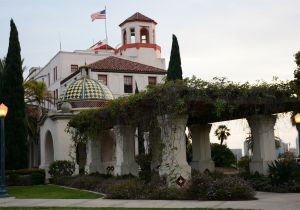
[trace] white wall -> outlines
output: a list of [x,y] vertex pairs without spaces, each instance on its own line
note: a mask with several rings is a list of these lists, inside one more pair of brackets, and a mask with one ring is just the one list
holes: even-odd
[[[62,80],[71,74],[71,65],[78,65],[78,67],[95,62],[104,58],[105,58],[111,54],[104,53],[106,54],[85,53],[81,52],[66,52],[60,51],[42,68],[40,72],[39,72],[33,77],[35,78],[39,78],[36,80],[42,81],[44,77],[44,81],[46,85],[47,85],[48,89],[52,94],[57,88],[58,90],[58,96],[60,96],[61,92],[60,85],[60,81]],[[58,80],[54,81],[54,73],[53,69],[57,66],[57,79]],[[48,85],[48,72],[50,75],[50,85]],[[50,105],[49,109],[54,109],[54,105]],[[45,107],[48,108],[48,106],[46,103]]]
[[45,146],[46,138],[46,134],[49,130],[51,134],[53,142],[54,157],[54,161],[57,160],[72,160],[71,156],[75,157],[74,151],[71,147],[72,143],[72,139],[70,134],[64,131],[70,118],[66,119],[62,119],[56,120],[51,119],[49,116],[41,126],[40,129],[40,143],[41,149],[40,147],[41,155],[41,163],[40,168],[46,168],[49,166],[46,162],[46,150]]
[[114,97],[116,98],[123,95],[130,95],[125,93],[124,92],[124,76],[132,76],[133,80],[133,93],[134,93],[136,86],[136,82],[138,87],[139,91],[144,90],[145,90],[148,85],[148,77],[156,77],[157,79],[157,83],[162,83],[162,79],[166,76],[165,75],[153,74],[143,74],[125,73],[121,73],[101,72],[91,72],[91,76],[90,78],[97,80],[98,78],[98,74],[107,75],[107,85],[108,87],[111,91]]

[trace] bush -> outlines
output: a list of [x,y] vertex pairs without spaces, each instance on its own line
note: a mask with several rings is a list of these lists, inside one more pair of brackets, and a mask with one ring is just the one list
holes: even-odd
[[188,187],[187,192],[188,196],[192,199],[202,200],[202,199],[206,198],[206,194],[210,186],[213,181],[213,178],[209,176],[208,175],[193,171],[193,174],[190,182],[190,186]]
[[136,178],[132,178],[128,180],[123,180],[118,183],[114,183],[108,188],[107,193],[107,198],[118,199],[155,199],[180,200],[187,199],[187,195],[185,189],[172,187],[167,187],[162,180],[158,181],[151,181],[150,183],[146,183]]
[[[155,184],[154,186],[153,184],[151,190],[148,196],[148,199],[161,200],[183,200],[190,199],[187,194],[185,188],[167,187],[166,185],[162,186]],[[149,186],[147,187],[151,187],[151,186]]]
[[243,158],[242,156],[238,162],[238,166],[240,170],[241,169],[243,171],[248,172],[250,171],[249,166],[249,164],[251,160],[249,156],[243,156]]
[[212,158],[215,163],[215,166],[220,167],[230,167],[236,163],[236,160],[234,155],[230,149],[225,145],[222,145],[214,143],[212,144],[211,145],[211,152]]
[[108,192],[107,196],[108,198],[117,199],[142,199],[146,198],[145,194],[147,189],[141,181],[137,179],[128,179],[130,180],[125,180],[121,182],[113,184],[108,188]]
[[45,184],[45,170],[41,169],[34,168],[30,168],[28,169],[22,169],[16,170],[6,171],[7,180],[7,184],[11,186],[24,185],[34,185]]
[[240,178],[235,176],[236,177],[226,177],[222,179],[218,179],[214,181],[211,183],[206,195],[208,200],[247,200],[254,199],[255,193],[255,192],[248,182]]
[[274,181],[273,182],[269,176],[267,176],[261,175],[257,173],[253,174],[247,173],[245,172],[240,174],[243,178],[249,182],[254,189],[258,191],[273,192],[283,193],[294,192],[300,192],[300,184],[294,180],[289,180],[280,184],[275,184]]
[[102,193],[106,193],[109,186],[115,183],[117,183],[124,180],[124,179],[128,179],[128,177],[114,177],[104,174],[92,173],[94,174],[86,175],[75,176],[69,177],[71,176],[65,176],[57,177],[53,179],[51,179],[51,183],[80,189],[84,189],[98,192]]
[[140,154],[135,157],[136,161],[140,167],[141,169],[139,173],[139,178],[147,182],[149,182],[151,179],[152,174],[151,167],[151,155],[147,154]]
[[75,165],[72,161],[62,160],[57,160],[59,161],[54,161],[49,167],[49,175],[50,173],[51,177],[66,176],[70,176],[74,173],[75,169]]
[[277,160],[270,164],[269,167],[269,176],[273,185],[278,185],[276,186],[290,182],[300,183],[300,166],[292,159],[280,159],[282,160]]

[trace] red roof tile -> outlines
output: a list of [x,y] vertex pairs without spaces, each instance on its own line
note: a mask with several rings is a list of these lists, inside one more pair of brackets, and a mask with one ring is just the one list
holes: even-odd
[[132,15],[132,16],[128,18],[119,25],[120,27],[126,23],[129,22],[139,21],[144,22],[154,22],[152,23],[157,24],[153,19],[149,18],[146,16],[138,12],[136,12],[136,13]]
[[88,66],[93,70],[91,71],[102,72],[107,72],[126,73],[136,73],[157,74],[167,74],[166,70],[147,65],[127,60],[122,58],[111,56],[93,63],[89,65]]
[[98,42],[89,48],[91,50],[96,50],[94,51],[99,50],[114,50],[114,48],[102,41],[100,41]]

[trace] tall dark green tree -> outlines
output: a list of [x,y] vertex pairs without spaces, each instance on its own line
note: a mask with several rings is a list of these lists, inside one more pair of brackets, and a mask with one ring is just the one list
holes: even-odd
[[168,69],[167,74],[167,80],[170,81],[182,80],[182,71],[180,54],[179,47],[177,39],[177,38],[173,33],[172,42],[172,47],[171,52]]
[[3,99],[2,92],[3,78],[2,79],[4,69],[5,67],[5,58],[1,59],[0,57],[0,102],[3,101],[2,97]]
[[26,168],[28,165],[28,155],[27,138],[25,122],[25,104],[24,99],[23,76],[21,54],[21,50],[18,36],[18,32],[15,24],[12,19],[10,22],[11,31],[10,32],[9,45],[7,54],[6,58],[5,67],[2,76],[3,85],[2,88],[3,102],[7,105],[9,109],[5,122],[6,151],[6,169],[15,169]]

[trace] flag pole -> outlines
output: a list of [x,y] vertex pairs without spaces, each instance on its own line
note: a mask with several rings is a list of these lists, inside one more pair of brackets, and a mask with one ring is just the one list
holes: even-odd
[[107,14],[106,5],[105,7],[105,26],[106,40],[106,51],[107,49],[108,42],[107,29],[107,20],[106,22],[107,18]]

